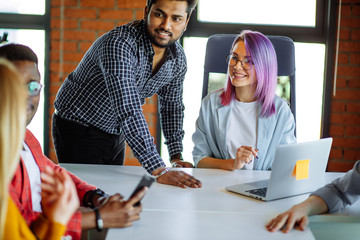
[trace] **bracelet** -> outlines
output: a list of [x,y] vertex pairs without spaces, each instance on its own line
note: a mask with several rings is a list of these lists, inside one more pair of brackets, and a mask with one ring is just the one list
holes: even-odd
[[161,171],[161,172],[154,176],[155,178],[156,179],[157,179],[161,176],[168,172],[169,170],[169,168],[166,168]]
[[97,209],[96,207],[92,209],[94,210],[96,217],[96,228],[98,232],[101,232],[103,229],[103,221],[100,215],[98,208]]

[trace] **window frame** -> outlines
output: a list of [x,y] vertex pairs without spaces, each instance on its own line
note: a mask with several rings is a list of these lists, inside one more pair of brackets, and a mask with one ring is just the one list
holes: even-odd
[[50,10],[50,0],[45,0],[45,11],[44,15],[32,14],[10,13],[0,13],[0,29],[25,29],[40,30],[44,30],[45,39],[44,58],[44,74],[43,78],[45,86],[43,89],[44,93],[44,113],[43,118],[44,122],[43,131],[43,150],[45,155],[49,156],[49,123],[49,106],[50,108],[49,99],[49,87],[50,81],[49,77],[50,67]]

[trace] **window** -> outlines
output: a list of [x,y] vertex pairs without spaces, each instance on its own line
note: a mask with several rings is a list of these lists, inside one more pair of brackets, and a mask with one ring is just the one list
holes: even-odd
[[46,6],[48,6],[48,0],[36,0],[32,1],[22,0],[14,0],[10,1],[2,1],[0,4],[0,37],[5,33],[9,34],[7,38],[8,42],[23,44],[30,47],[35,52],[38,57],[39,65],[39,69],[41,77],[41,82],[44,87],[41,93],[39,106],[36,114],[28,127],[34,134],[44,149],[46,155],[48,151],[48,145],[47,134],[43,134],[48,132],[47,115],[44,117],[44,111],[47,107],[47,81],[48,74],[46,61],[47,57],[47,38],[50,21],[48,11],[46,11]]
[[321,119],[323,102],[322,100],[324,85],[325,50],[325,44],[303,43],[295,43],[296,71],[296,118],[297,138],[299,142],[315,140],[320,138],[321,126]]
[[251,0],[253,1],[245,0],[223,0],[220,5],[218,0],[200,0],[198,8],[198,20],[201,22],[228,23],[236,23],[258,25],[272,25],[295,26],[315,27],[316,7],[316,0],[288,1],[290,0]]
[[30,0],[32,1],[26,0],[12,0],[10,1],[2,1],[0,4],[0,11],[4,13],[10,13],[29,14],[44,15],[45,13],[45,0]]

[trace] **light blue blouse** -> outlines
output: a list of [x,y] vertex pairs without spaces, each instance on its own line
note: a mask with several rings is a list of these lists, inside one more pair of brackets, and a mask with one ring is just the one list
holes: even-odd
[[[192,153],[195,166],[205,157],[211,157],[221,159],[229,159],[230,157],[226,142],[231,110],[233,107],[233,103],[227,106],[223,106],[220,102],[220,95],[223,90],[219,90],[210,94],[203,99],[198,118],[196,122],[196,130],[192,137],[194,148]],[[283,144],[296,143],[295,130],[295,123],[293,115],[286,101],[276,95],[275,102],[276,113],[268,117],[259,117],[257,129],[257,139],[258,159],[254,158],[254,170],[271,170],[276,147]],[[260,116],[261,105],[258,105],[258,116]]]

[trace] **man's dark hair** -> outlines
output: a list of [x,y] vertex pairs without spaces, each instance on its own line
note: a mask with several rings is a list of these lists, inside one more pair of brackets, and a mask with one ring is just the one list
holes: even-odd
[[[186,11],[188,15],[187,18],[190,18],[192,12],[196,6],[198,2],[198,0],[174,0],[177,1],[186,1],[188,6]],[[148,9],[150,9],[152,4],[156,3],[156,0],[147,0],[147,5]]]
[[10,61],[29,61],[34,62],[38,65],[38,60],[37,56],[33,51],[33,50],[26,46],[25,45],[17,44],[9,43],[11,44],[7,44],[0,46],[0,57],[3,57]]

